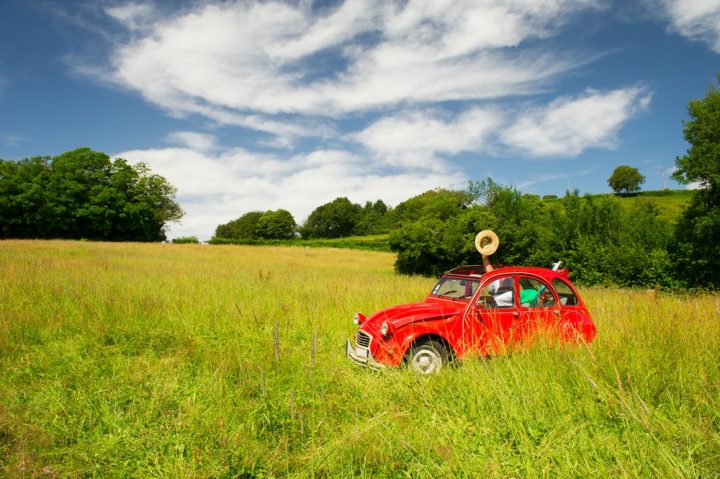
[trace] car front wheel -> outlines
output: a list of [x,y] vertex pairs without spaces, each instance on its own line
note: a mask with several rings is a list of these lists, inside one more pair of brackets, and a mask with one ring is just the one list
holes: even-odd
[[410,349],[409,356],[409,366],[415,371],[420,374],[431,374],[439,372],[449,362],[448,353],[446,347],[438,341],[432,340],[428,340],[419,344],[415,345]]

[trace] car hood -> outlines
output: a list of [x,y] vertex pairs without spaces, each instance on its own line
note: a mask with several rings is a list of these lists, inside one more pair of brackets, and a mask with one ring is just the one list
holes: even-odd
[[427,302],[420,302],[395,306],[381,310],[368,319],[368,323],[380,324],[384,321],[387,321],[397,328],[413,322],[443,319],[447,319],[463,312],[467,305],[466,303]]

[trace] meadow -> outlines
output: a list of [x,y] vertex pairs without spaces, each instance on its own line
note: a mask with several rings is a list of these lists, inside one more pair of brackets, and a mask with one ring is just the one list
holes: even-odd
[[0,256],[0,477],[214,477],[218,478],[323,477],[453,478],[458,477],[719,477],[720,464],[720,295],[706,294],[687,296],[614,289],[581,289],[598,326],[599,336],[589,347],[566,347],[547,340],[504,357],[470,359],[433,377],[418,377],[406,369],[373,372],[353,365],[344,356],[345,340],[354,333],[353,312],[370,313],[389,305],[423,299],[435,280],[395,275],[391,253],[323,248],[98,243],[59,241],[1,241]]

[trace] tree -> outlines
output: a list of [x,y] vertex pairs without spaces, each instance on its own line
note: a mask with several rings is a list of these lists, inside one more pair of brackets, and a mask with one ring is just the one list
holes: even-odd
[[174,199],[177,189],[162,176],[155,174],[151,174],[149,168],[143,163],[138,163],[134,168],[139,174],[130,195],[131,203],[136,206],[131,211],[141,211],[139,216],[143,219],[142,230],[145,235],[145,241],[163,240],[166,238],[164,228],[166,223],[177,221],[183,216],[184,212]]
[[336,198],[336,199],[317,208],[311,213],[300,230],[302,237],[307,239],[312,238],[336,238],[350,236],[359,220],[362,212],[361,206],[353,203],[346,197]]
[[621,165],[614,169],[613,173],[608,180],[608,184],[616,194],[625,193],[637,193],[640,189],[640,185],[645,182],[645,177],[641,175],[638,169],[636,168],[625,165]]
[[399,204],[392,211],[396,224],[418,220],[422,218],[436,218],[444,221],[459,214],[465,208],[470,204],[471,200],[470,196],[464,191],[454,191],[438,188],[440,189],[430,190],[409,199]]
[[389,209],[385,203],[380,199],[375,202],[367,201],[361,210],[360,215],[353,230],[353,235],[359,236],[386,233],[391,230],[390,217],[388,214]]
[[268,210],[264,212],[256,211],[249,212],[236,219],[225,224],[219,225],[216,229],[214,238],[219,239],[246,240],[271,239],[291,239],[294,237],[297,225],[291,213],[283,209],[275,211]]
[[672,177],[685,185],[696,181],[701,188],[695,191],[690,204],[677,224],[674,247],[671,251],[676,262],[679,275],[689,285],[717,288],[720,284],[720,270],[716,265],[720,252],[720,176],[720,90],[715,86],[711,86],[702,100],[690,100],[688,107],[690,120],[683,123],[684,136],[690,147],[684,156],[676,158],[676,170]]
[[49,182],[50,170],[50,157],[35,157],[18,161],[8,161],[0,160],[0,238],[48,238],[46,217],[47,203],[47,186]]
[[184,213],[175,200],[176,189],[161,176],[152,173],[145,164],[130,165],[123,159],[112,160],[105,154],[84,147],[53,157],[37,157],[15,161],[0,160],[0,238],[59,238],[122,241],[159,241],[165,239],[165,228],[168,223],[179,220]]
[[267,211],[260,216],[257,225],[257,234],[259,238],[266,239],[291,239],[294,237],[297,225],[291,213],[284,209],[280,209],[276,211]]
[[216,228],[215,237],[217,238],[232,239],[256,239],[259,237],[258,232],[258,224],[263,213],[259,211],[253,211],[245,214],[236,219],[224,224],[220,225]]

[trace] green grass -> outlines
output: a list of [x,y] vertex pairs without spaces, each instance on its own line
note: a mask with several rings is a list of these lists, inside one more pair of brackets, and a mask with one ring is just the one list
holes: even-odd
[[661,295],[653,299],[643,291],[596,289],[582,291],[598,325],[599,337],[590,347],[561,347],[548,340],[508,356],[470,360],[435,377],[417,377],[406,369],[374,372],[355,367],[344,358],[344,340],[355,331],[351,319],[356,310],[369,313],[388,305],[422,299],[434,280],[393,274],[393,254],[350,250],[267,247],[3,241],[0,250],[0,476],[15,477],[547,477],[718,477],[720,462],[720,295],[681,296]]
[[[691,190],[659,190],[655,191],[647,191],[624,195],[606,194],[590,195],[594,197],[613,197],[619,199],[622,205],[627,208],[631,208],[639,202],[648,201],[653,203],[659,208],[659,217],[674,225],[678,220],[682,212],[689,203],[694,192]],[[549,200],[553,202],[558,200]]]
[[640,192],[634,195],[618,196],[624,206],[631,207],[642,201],[651,201],[658,207],[660,214],[659,216],[672,224],[676,223],[682,212],[689,203],[694,192],[691,190],[662,190],[654,191]]
[[390,234],[381,234],[379,235],[355,236],[350,237],[336,238],[297,239],[289,240],[253,240],[249,239],[245,240],[241,239],[237,240],[221,238],[217,239],[213,239],[209,242],[214,245],[224,245],[233,244],[261,246],[296,246],[330,248],[345,248],[372,251],[379,251],[390,252],[388,240]]

